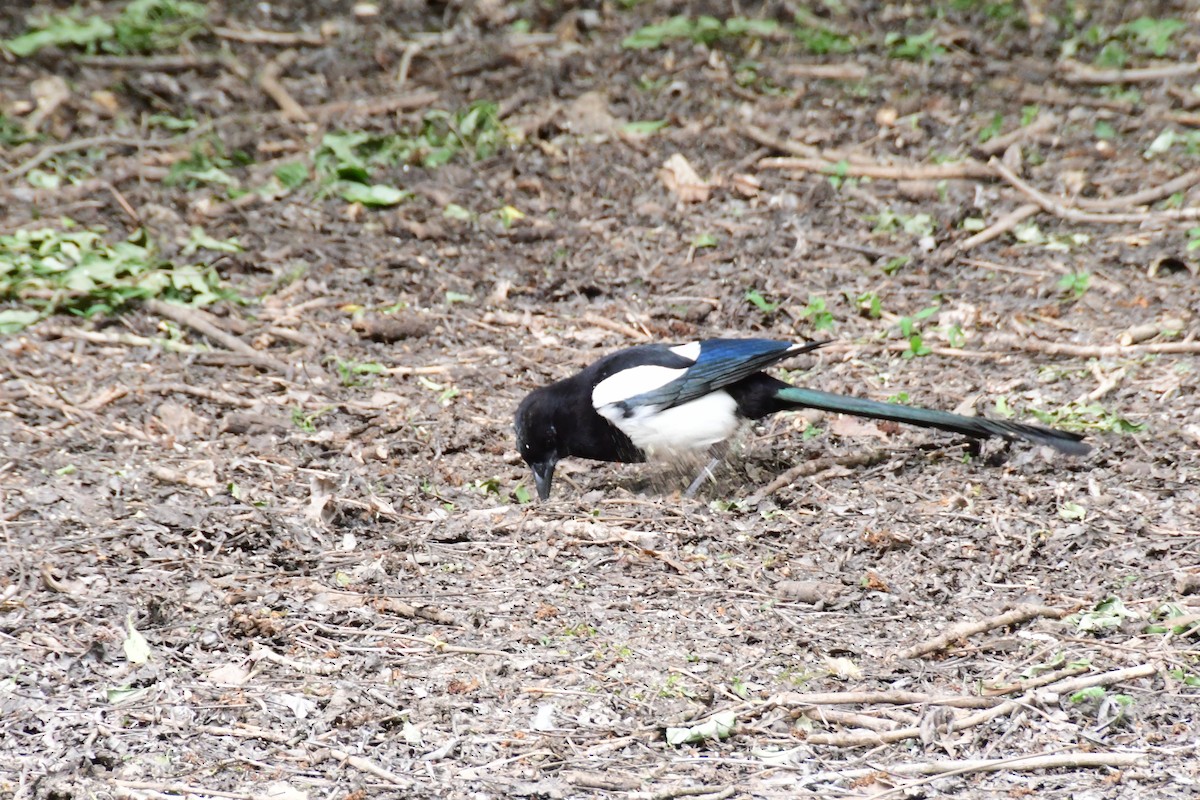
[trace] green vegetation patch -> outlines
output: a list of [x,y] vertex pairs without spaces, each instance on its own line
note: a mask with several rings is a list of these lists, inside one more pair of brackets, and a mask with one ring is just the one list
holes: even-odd
[[115,19],[110,20],[98,15],[82,16],[75,11],[65,15],[48,15],[33,22],[30,31],[12,39],[0,41],[0,46],[19,57],[25,57],[51,46],[83,48],[89,52],[100,50],[111,53],[144,53],[173,49],[182,41],[204,29],[207,16],[206,5],[186,0],[131,0]]
[[139,300],[158,298],[202,306],[228,296],[213,269],[199,265],[176,265],[160,258],[143,230],[123,241],[108,243],[101,230],[70,230],[49,228],[23,229],[0,237],[0,333],[16,332],[45,316],[64,311],[84,316],[111,312]]

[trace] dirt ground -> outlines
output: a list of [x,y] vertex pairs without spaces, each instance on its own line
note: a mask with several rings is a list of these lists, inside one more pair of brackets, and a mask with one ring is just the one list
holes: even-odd
[[[92,318],[56,313],[0,341],[0,797],[279,798],[444,797],[1195,797],[1200,779],[1200,617],[1200,283],[1188,231],[1199,223],[1200,13],[1195,4],[817,3],[801,26],[793,2],[740,7],[743,17],[781,23],[622,47],[627,36],[677,14],[736,16],[707,3],[383,3],[352,8],[349,3],[210,3],[204,30],[149,56],[60,46],[1,62],[0,235],[72,221],[116,243],[141,227],[173,264],[208,263],[239,298],[197,308],[138,302]],[[816,414],[779,416],[747,433],[729,464],[693,498],[680,497],[688,478],[653,466],[563,462],[551,502],[529,502],[531,480],[512,447],[511,416],[523,393],[631,343],[742,335],[837,341],[777,374],[824,390],[1057,424],[1087,432],[1094,453],[1072,460],[1021,445],[972,450],[957,436]],[[372,182],[412,193],[394,206],[352,204],[323,182],[314,156],[327,132],[400,133],[487,99],[503,124],[498,152],[369,165]],[[225,182],[172,180],[172,167],[201,152],[242,190],[263,186],[281,164],[303,163],[309,179],[288,191],[242,194]],[[1185,21],[1158,52],[1129,25],[1142,16]],[[188,250],[193,226],[241,251]],[[4,39],[28,31],[25,12],[0,11]],[[1114,42],[1140,72],[1113,75]],[[124,4],[88,2],[83,11],[113,18]],[[199,123],[172,131],[150,115]],[[677,153],[696,171],[661,169]],[[969,238],[1000,222],[990,242]]]

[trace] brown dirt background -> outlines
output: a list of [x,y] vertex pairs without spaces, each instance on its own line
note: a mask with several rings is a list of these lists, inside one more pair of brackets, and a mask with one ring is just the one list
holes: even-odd
[[[0,63],[0,102],[10,115],[40,77],[63,76],[71,94],[41,126],[42,140],[4,149],[0,232],[71,218],[122,238],[141,221],[174,258],[193,224],[245,251],[211,260],[248,302],[208,308],[211,322],[286,367],[276,371],[142,305],[102,318],[51,317],[0,344],[0,797],[116,797],[1195,797],[1197,633],[1148,632],[1151,614],[1165,603],[1200,611],[1200,404],[1195,352],[1154,352],[1154,345],[1195,337],[1200,294],[1186,220],[1164,218],[1161,202],[1109,209],[1146,218],[1079,222],[1046,212],[1034,218],[1047,237],[1087,236],[1060,250],[1003,236],[955,258],[967,216],[993,222],[1029,199],[1007,182],[987,177],[843,182],[762,162],[786,154],[754,131],[856,163],[936,167],[940,155],[987,160],[979,134],[1000,113],[1008,135],[1029,105],[1056,121],[1015,140],[1007,158],[1026,181],[1067,205],[1148,190],[1197,168],[1194,147],[1143,155],[1162,130],[1194,131],[1200,16],[1192,3],[1054,4],[997,20],[983,3],[905,6],[848,1],[840,13],[818,4],[812,13],[860,41],[855,53],[815,57],[786,36],[622,50],[628,33],[675,13],[730,13],[712,3],[378,3],[378,16],[356,15],[348,3],[208,3],[213,27],[308,34],[276,44],[209,31],[169,54],[198,63],[113,65],[65,50]],[[1021,418],[1081,399],[1146,428],[1138,435],[1093,430],[1094,454],[1074,461],[990,443],[976,459],[955,436],[816,416],[775,418],[746,436],[734,461],[693,500],[678,496],[683,479],[643,465],[563,464],[552,502],[522,505],[514,493],[530,482],[512,447],[510,416],[523,393],[623,345],[725,334],[816,339],[808,298],[825,299],[839,344],[786,371],[791,380],[833,391],[990,413],[1002,395]],[[251,157],[228,172],[254,187],[280,163],[307,157],[327,130],[402,131],[432,107],[453,110],[479,98],[496,101],[519,142],[486,160],[381,168],[375,178],[415,193],[395,209],[365,210],[306,186],[280,199],[233,202],[218,188],[166,185],[165,168],[205,141]],[[1164,59],[1135,52],[1130,67],[1184,66],[1175,74],[1125,85],[1080,83],[1061,51],[1073,30],[1115,27],[1144,14],[1188,21]],[[957,625],[1032,604],[1070,613],[1113,596],[1133,613],[1119,626],[1092,633],[1044,614],[958,638],[921,657],[903,652]],[[681,203],[656,173],[677,152],[714,186],[706,202]],[[279,82],[303,108],[345,103],[303,122],[284,119],[256,76],[287,51]],[[47,161],[77,183],[56,191],[33,189],[13,170],[57,142],[76,144]],[[934,29],[944,51],[930,61],[889,58],[885,35]],[[724,712],[736,715],[728,738],[671,746],[664,732]],[[904,359],[898,319],[940,302],[922,329],[938,353]],[[1070,667],[1105,686],[1103,699],[1021,682]],[[166,135],[141,125],[150,112],[209,121],[207,134],[137,145]],[[1167,319],[1183,322],[1180,336],[1117,352],[1121,332]],[[932,216],[932,238],[875,228],[881,211]],[[337,363],[376,362],[387,370],[345,386]],[[130,625],[146,637],[150,660],[132,664],[124,648]],[[788,22],[799,4],[770,3],[740,13]],[[1093,281],[1078,299],[1058,288],[1060,276],[1086,270]],[[1023,770],[1023,757],[1078,755],[1075,765]],[[805,76],[817,62],[864,73],[835,81]],[[836,739],[836,735],[917,728],[897,741]],[[620,126],[643,119],[670,123],[654,136],[628,135]],[[22,32],[25,10],[0,12],[0,35]],[[884,318],[862,314],[857,297],[877,293]],[[506,229],[494,212],[508,204],[527,216]],[[744,298],[750,288],[780,306],[765,314]],[[366,335],[389,319],[402,327],[383,342]],[[477,214],[470,222],[443,217],[448,202]],[[765,494],[772,480],[800,463],[810,467]],[[881,268],[897,253],[912,260],[890,276]],[[1185,187],[1178,207],[1197,208],[1200,191]],[[963,719],[1010,699],[991,719]],[[1100,47],[1084,43],[1076,58],[1089,64]],[[1098,121],[1116,134],[1098,148]]]

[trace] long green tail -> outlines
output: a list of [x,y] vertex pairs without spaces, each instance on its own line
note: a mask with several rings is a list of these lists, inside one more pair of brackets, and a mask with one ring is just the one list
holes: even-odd
[[1081,440],[1081,435],[1034,425],[976,417],[967,417],[953,413],[839,395],[812,389],[790,386],[779,389],[776,396],[781,401],[800,407],[806,407],[870,418],[886,420],[955,432],[976,438],[984,438],[996,436],[1011,440],[1021,439],[1041,445],[1046,445],[1071,455],[1084,455],[1092,448]]

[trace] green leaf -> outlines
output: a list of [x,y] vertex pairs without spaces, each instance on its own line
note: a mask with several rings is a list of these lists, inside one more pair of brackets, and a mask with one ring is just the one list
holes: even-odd
[[718,239],[714,234],[708,233],[702,233],[694,237],[691,243],[691,247],[698,249],[715,247],[718,243]]
[[759,310],[765,314],[773,313],[781,304],[768,302],[760,292],[755,289],[749,289],[745,294],[745,298]]
[[345,201],[375,207],[397,205],[413,195],[409,193],[386,184],[366,184],[346,182],[340,191],[340,195]]
[[278,166],[274,171],[274,175],[285,188],[289,189],[293,189],[297,188],[306,182],[309,177],[309,170],[307,165],[301,162],[291,162]]
[[1088,701],[1101,700],[1106,696],[1107,692],[1103,686],[1091,686],[1078,691],[1070,695],[1069,699],[1071,703],[1077,704]]
[[703,723],[688,727],[668,727],[666,731],[666,739],[668,744],[675,746],[687,743],[696,743],[711,739],[725,739],[731,735],[736,724],[736,714],[732,711],[723,711],[715,714]]
[[1119,627],[1126,618],[1136,618],[1136,614],[1128,609],[1119,598],[1112,596],[1101,602],[1092,610],[1071,615],[1065,618],[1066,623],[1075,625],[1080,632],[1090,632],[1104,630]]
[[19,57],[26,57],[45,47],[71,45],[87,47],[112,38],[115,34],[115,28],[100,17],[93,16],[81,21],[67,16],[55,15],[43,22],[41,27],[30,32],[9,40],[0,41],[0,45]]
[[515,207],[511,205],[506,205],[496,211],[504,228],[509,228],[516,222],[526,217],[526,214]]
[[25,309],[8,309],[0,311],[0,335],[12,334],[20,331],[36,322],[41,316],[39,312]]
[[471,221],[474,216],[468,209],[454,203],[450,203],[443,209],[443,217],[460,221]]
[[189,240],[182,249],[183,255],[189,255],[200,249],[212,250],[217,252],[236,253],[244,251],[235,237],[225,240],[219,240],[209,235],[199,226],[193,226],[190,232]]
[[141,633],[137,631],[134,625],[132,611],[127,616],[127,635],[122,644],[123,650],[127,659],[130,663],[138,665],[146,663],[149,659],[151,654],[150,646]]
[[669,122],[663,118],[659,120],[654,120],[634,121],[628,122],[621,126],[621,131],[626,134],[640,136],[649,136],[669,126]]
[[1154,56],[1159,57],[1165,56],[1171,45],[1173,36],[1177,33],[1186,29],[1187,25],[1180,20],[1168,18],[1164,19],[1157,19],[1143,16],[1122,26],[1119,32],[1131,35],[1140,41],[1144,48],[1150,51]]

